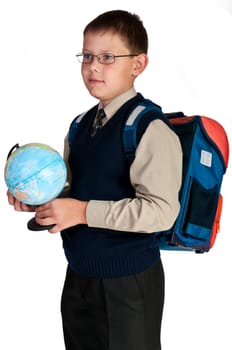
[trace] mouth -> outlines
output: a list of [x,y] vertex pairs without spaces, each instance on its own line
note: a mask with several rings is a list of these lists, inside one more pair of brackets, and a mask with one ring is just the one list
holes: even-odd
[[103,84],[104,82],[105,81],[101,80],[95,78],[92,78],[88,79],[89,84],[93,85],[98,84]]

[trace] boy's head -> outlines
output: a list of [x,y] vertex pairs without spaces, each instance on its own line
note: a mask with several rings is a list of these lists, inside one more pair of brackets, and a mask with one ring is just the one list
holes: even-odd
[[106,12],[97,17],[88,24],[84,30],[84,35],[88,32],[110,31],[114,33],[119,35],[126,43],[126,45],[131,52],[143,53],[147,54],[148,48],[148,38],[146,30],[144,27],[142,22],[138,15],[129,13],[129,12],[121,10],[116,10],[112,11]]
[[142,22],[138,16],[125,11],[117,10],[101,14],[88,24],[84,30],[84,36],[82,52],[76,56],[82,64],[81,69],[83,80],[90,94],[100,100],[103,106],[107,105],[115,98],[132,88],[136,77],[140,75],[146,67],[148,62],[147,52],[148,44],[147,34]]

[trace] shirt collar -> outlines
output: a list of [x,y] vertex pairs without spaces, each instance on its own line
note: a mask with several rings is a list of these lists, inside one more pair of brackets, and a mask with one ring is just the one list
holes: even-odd
[[[117,111],[121,106],[129,100],[137,95],[137,93],[134,87],[131,88],[131,89],[124,93],[118,96],[113,100],[112,100],[110,104],[105,107],[104,109],[106,116],[107,119],[110,119]],[[100,102],[98,108],[98,109],[102,108],[102,106]]]

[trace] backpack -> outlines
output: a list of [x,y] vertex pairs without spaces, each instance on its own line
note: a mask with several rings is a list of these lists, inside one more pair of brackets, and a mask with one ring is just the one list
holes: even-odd
[[[192,251],[199,253],[208,252],[213,246],[218,232],[220,228],[220,221],[222,206],[221,184],[228,165],[229,153],[229,145],[227,135],[222,125],[213,119],[203,116],[195,116],[187,117],[181,112],[164,114],[168,119],[173,129],[178,136],[181,144],[183,155],[183,169],[181,189],[179,194],[180,210],[176,220],[172,228],[155,234],[158,238],[160,249],[165,250]],[[146,114],[153,109],[153,103],[147,99],[145,104],[142,103],[137,106],[128,117],[123,130],[123,143],[125,155],[130,163],[134,160],[137,145],[136,138],[139,120]],[[74,120],[70,127],[68,138],[69,144],[71,144],[79,124],[85,114],[84,112]]]
[[[227,134],[222,126],[216,120],[203,116],[185,116],[183,112],[165,114],[175,132],[178,136],[181,144],[183,155],[183,169],[181,189],[179,194],[180,210],[177,218],[173,226],[170,230],[156,234],[158,235],[160,248],[165,250],[192,251],[199,253],[207,252],[213,247],[217,234],[220,229],[220,220],[222,208],[222,196],[220,192],[221,188],[222,180],[228,166],[229,152],[229,146]],[[123,131],[123,141],[125,153],[129,162],[133,161],[137,145],[136,142],[136,134],[139,121],[147,112],[152,110],[152,103],[147,104],[141,104],[135,108],[128,118]]]

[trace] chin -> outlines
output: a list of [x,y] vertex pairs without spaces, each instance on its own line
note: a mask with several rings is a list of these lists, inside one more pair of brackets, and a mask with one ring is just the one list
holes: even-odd
[[91,96],[96,97],[94,98],[100,99],[104,97],[104,94],[101,94],[100,91],[96,91],[99,90],[94,88],[89,88],[88,90]]

